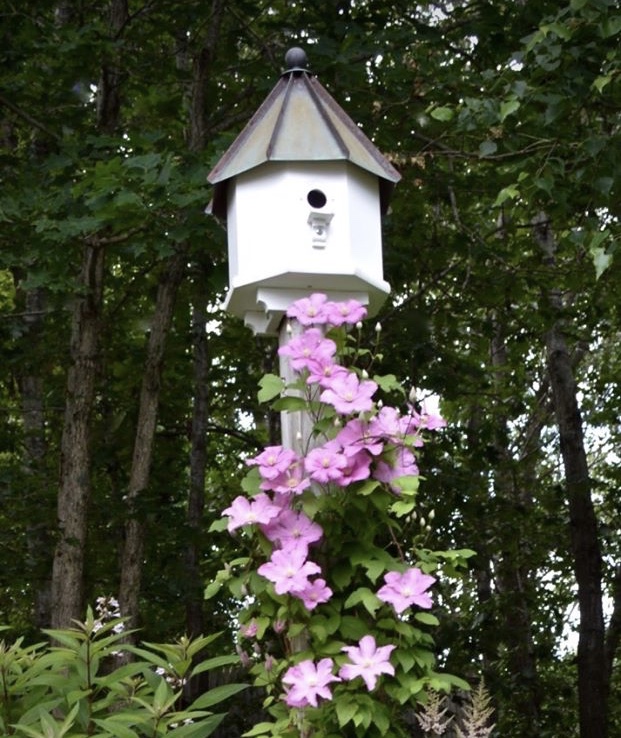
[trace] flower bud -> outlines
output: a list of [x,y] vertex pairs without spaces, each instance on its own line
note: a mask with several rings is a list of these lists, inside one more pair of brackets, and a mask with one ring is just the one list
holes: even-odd
[[360,321],[359,320],[356,324],[356,328],[357,330],[361,330],[363,326],[362,322]]
[[421,517],[420,520],[420,524],[423,529],[426,525],[426,521],[424,517]]
[[377,322],[375,326],[375,332],[379,334],[382,330],[382,327],[380,322]]
[[429,512],[428,516],[430,521],[432,521],[435,517],[435,509],[433,509]]
[[366,369],[363,369],[361,373],[362,374],[362,378],[365,379],[365,380],[369,378],[369,375]]
[[409,402],[412,403],[412,404],[416,402],[417,395],[416,388],[412,387],[409,392],[408,397]]

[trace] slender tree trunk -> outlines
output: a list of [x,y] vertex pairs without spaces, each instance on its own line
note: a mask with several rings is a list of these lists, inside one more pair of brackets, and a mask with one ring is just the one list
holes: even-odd
[[[545,337],[547,363],[560,442],[569,507],[571,548],[578,593],[580,620],[577,659],[580,738],[607,738],[607,712],[605,634],[602,600],[602,565],[595,512],[591,496],[591,482],[585,448],[582,421],[571,357],[562,319],[564,305],[560,289],[552,288],[547,296],[554,315],[554,322]],[[547,217],[543,212],[533,220],[533,235],[544,254],[544,260],[550,271],[552,283],[559,277],[556,268],[556,242]]]
[[606,635],[606,693],[609,698],[610,694],[610,689],[615,659],[621,638],[621,564],[618,564],[615,570],[612,586],[612,599],[613,607]]
[[170,257],[165,265],[161,276],[147,348],[147,354],[140,396],[137,424],[127,498],[128,516],[125,525],[125,536],[121,559],[121,573],[119,589],[119,600],[122,616],[129,618],[129,627],[135,627],[138,620],[145,536],[145,529],[140,504],[144,491],[148,488],[161,385],[161,377],[166,339],[171,325],[176,295],[185,270],[186,254],[182,251]]
[[[47,490],[50,486],[46,469],[47,443],[45,430],[46,422],[44,407],[44,385],[42,363],[39,356],[33,361],[32,350],[40,345],[44,326],[46,297],[44,288],[28,289],[23,296],[24,324],[23,340],[30,346],[30,356],[21,361],[18,378],[24,432],[23,451],[23,469],[26,479],[24,494],[28,496],[34,512],[29,520],[27,533],[29,557],[33,567],[32,578],[35,585],[34,594],[34,623],[39,628],[49,627],[51,620],[51,567],[54,545],[49,524],[49,513],[53,514],[53,502]],[[20,293],[18,281],[15,289]]]
[[90,492],[91,454],[90,445],[91,418],[94,404],[96,379],[99,365],[99,339],[101,323],[105,250],[102,245],[86,244],[83,251],[83,263],[80,284],[81,289],[73,308],[70,350],[71,360],[67,382],[67,395],[61,444],[60,483],[57,506],[58,524],[58,540],[54,556],[52,579],[52,627],[57,628],[67,627],[73,619],[83,617],[83,580],[84,554],[87,531],[87,515]]
[[226,7],[226,0],[212,0],[210,23],[201,50],[193,60],[192,84],[189,94],[189,126],[186,134],[186,138],[189,150],[194,152],[203,151],[207,136],[207,117],[208,113],[207,96],[207,83],[211,75],[211,68],[216,52],[222,22]]
[[208,405],[209,395],[207,382],[209,369],[208,341],[206,331],[206,315],[202,309],[194,306],[192,320],[193,348],[193,409],[191,429],[190,474],[187,519],[189,537],[186,555],[188,588],[186,595],[186,626],[189,636],[197,636],[204,632],[203,585],[199,564],[202,551],[201,537],[205,499],[205,486],[207,455],[206,436],[208,417]]
[[[67,397],[61,445],[60,486],[57,505],[58,511],[59,538],[54,555],[52,579],[52,626],[58,628],[66,627],[73,619],[83,617],[83,583],[84,555],[88,521],[87,517],[91,483],[90,422],[95,399],[95,382],[98,371],[98,353],[103,297],[103,284],[105,249],[103,243],[93,239],[84,245],[81,284],[82,293],[76,300],[72,318],[71,365],[68,375]],[[118,128],[119,119],[122,51],[117,47],[113,59],[102,60],[100,83],[97,90],[97,126],[100,131],[112,132]],[[127,0],[111,0],[109,20],[110,37],[117,42],[128,19]],[[73,17],[73,3],[61,2],[58,7],[57,22],[70,23]]]
[[[499,539],[509,545],[501,551],[497,568],[497,586],[503,603],[502,610],[504,639],[507,649],[508,668],[515,686],[512,692],[513,707],[522,730],[528,732],[529,738],[538,738],[540,726],[540,708],[541,698],[531,625],[530,604],[533,592],[532,569],[528,562],[527,537],[524,533],[524,527],[533,508],[530,486],[524,483],[522,465],[518,464],[508,445],[510,418],[502,413],[495,418],[496,433],[495,448],[498,462],[494,475],[495,496],[511,515],[500,515],[504,525],[511,519],[511,530],[506,530]],[[494,316],[495,329],[491,344],[491,360],[494,386],[501,397],[506,394],[505,384],[508,359],[503,327]],[[530,457],[528,463],[534,463],[534,457]]]

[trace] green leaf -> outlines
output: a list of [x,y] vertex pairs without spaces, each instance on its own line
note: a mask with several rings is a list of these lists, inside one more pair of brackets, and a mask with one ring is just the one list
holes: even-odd
[[360,587],[350,594],[343,606],[346,610],[358,604],[362,603],[366,610],[373,616],[374,616],[378,608],[381,607],[381,602],[373,592],[368,587]]
[[416,505],[414,501],[410,500],[406,501],[398,500],[392,504],[390,508],[390,512],[394,515],[399,518],[409,514],[413,511]]
[[597,232],[594,236],[589,247],[589,251],[591,255],[596,273],[596,280],[598,280],[609,267],[612,262],[613,258],[612,254],[607,252],[606,248],[600,244],[607,239],[610,234],[608,230]]
[[[226,716],[226,713],[218,713],[199,720],[194,723],[190,723],[182,725],[166,732],[167,738],[208,738],[222,722]],[[175,714],[173,718],[175,722],[183,721],[184,717],[184,712]]]
[[230,654],[228,655],[224,655],[213,657],[204,661],[200,662],[197,666],[192,669],[192,676],[217,668],[238,664],[239,662],[239,657],[235,654]]
[[341,698],[335,700],[335,703],[337,719],[341,728],[351,721],[358,709],[357,703],[353,701]]
[[260,487],[262,480],[257,466],[253,466],[247,473],[241,482],[241,487],[243,491],[250,496],[255,496],[261,491]]
[[605,18],[600,25],[600,32],[603,38],[609,38],[618,34],[621,30],[621,14]]
[[228,517],[223,517],[213,521],[208,528],[208,532],[221,532],[226,530],[228,525]]
[[272,406],[273,409],[280,412],[285,411],[293,412],[300,411],[304,411],[308,409],[307,401],[303,398],[299,397],[288,396],[286,397],[282,397],[275,401]]
[[427,625],[435,626],[439,626],[439,621],[437,617],[430,613],[426,612],[416,612],[414,616],[417,621]]
[[254,738],[255,736],[266,735],[273,735],[273,730],[275,726],[275,723],[269,722],[260,722],[248,731],[242,734],[242,738]]
[[520,101],[516,99],[511,99],[500,104],[500,121],[503,122],[507,117],[515,112],[519,109],[520,105]]
[[479,156],[484,157],[493,155],[497,150],[498,147],[496,142],[492,140],[488,139],[479,144]]
[[279,376],[272,374],[266,374],[260,379],[259,383],[260,389],[257,396],[260,403],[268,402],[281,394],[285,387],[285,381]]
[[388,392],[393,391],[397,391],[404,395],[405,393],[401,384],[393,374],[389,374],[387,375],[374,375],[373,379],[383,391]]
[[204,592],[204,599],[208,600],[215,596],[221,589],[224,583],[216,580],[208,584]]
[[188,709],[191,710],[204,709],[210,707],[219,703],[246,689],[250,685],[243,683],[232,683],[218,686],[211,689],[207,692],[196,699]]
[[429,112],[430,116],[436,120],[444,122],[450,121],[454,116],[454,111],[451,107],[441,106],[434,108]]
[[498,207],[505,203],[508,199],[515,199],[520,196],[520,192],[516,185],[512,184],[505,187],[500,191],[494,203],[494,207]]
[[609,84],[612,79],[612,75],[609,74],[605,75],[601,75],[596,78],[592,84],[592,86],[596,88],[598,92],[602,93],[603,89]]

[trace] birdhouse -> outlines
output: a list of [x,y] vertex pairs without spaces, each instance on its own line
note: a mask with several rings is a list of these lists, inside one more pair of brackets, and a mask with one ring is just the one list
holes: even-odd
[[383,279],[381,221],[399,174],[307,69],[306,55],[302,49],[291,49],[284,58],[288,67],[262,105],[207,178],[215,190],[208,210],[227,224],[229,267],[229,289],[224,308],[241,318],[259,334],[276,334],[284,312],[292,302],[313,292],[323,292],[334,300],[357,299],[366,304],[371,315],[378,310],[391,288]]

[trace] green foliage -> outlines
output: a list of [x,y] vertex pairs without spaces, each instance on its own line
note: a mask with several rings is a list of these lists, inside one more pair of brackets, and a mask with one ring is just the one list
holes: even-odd
[[191,639],[184,637],[172,644],[146,644],[142,647],[128,646],[122,619],[101,620],[89,610],[86,619],[71,629],[45,631],[52,641],[26,645],[22,637],[12,642],[0,641],[0,729],[3,735],[27,736],[31,738],[52,738],[96,736],[103,738],[148,738],[163,735],[179,738],[208,738],[227,714],[209,709],[224,702],[245,688],[245,684],[231,683],[207,691],[188,704],[184,699],[184,688],[197,674],[238,662],[237,657],[205,658],[205,651],[219,634]]

